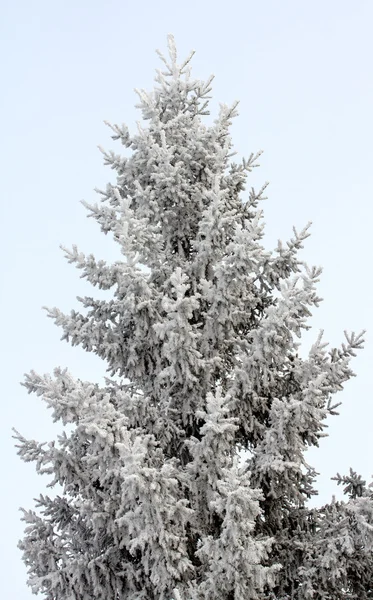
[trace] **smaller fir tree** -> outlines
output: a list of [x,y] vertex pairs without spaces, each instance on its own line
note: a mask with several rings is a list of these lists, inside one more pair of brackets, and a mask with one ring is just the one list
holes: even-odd
[[104,151],[105,162],[116,172],[116,183],[99,192],[102,202],[85,206],[105,234],[111,232],[124,258],[111,265],[73,248],[64,252],[93,286],[113,291],[112,299],[77,298],[85,310],[66,314],[54,307],[47,313],[63,331],[63,339],[103,358],[110,376],[102,385],[82,381],[58,367],[52,376],[29,373],[23,385],[42,398],[65,428],[56,441],[41,444],[16,434],[21,459],[35,462],[37,471],[51,476],[50,486],[60,488],[56,497],[41,495],[34,511],[24,511],[25,537],[20,543],[33,592],[43,594],[46,600],[283,600],[372,599],[373,494],[357,474],[338,478],[349,499],[312,510],[307,501],[315,495],[315,470],[305,462],[306,448],[319,445],[328,415],[336,412],[331,399],[353,375],[349,362],[362,345],[362,335],[346,335],[346,344],[328,351],[320,333],[306,358],[299,357],[300,338],[313,309],[320,301],[316,289],[321,269],[304,265],[297,255],[308,235],[308,227],[272,252],[264,249],[261,203],[265,188],[244,194],[247,177],[256,165],[258,154],[238,164],[230,162],[232,151],[229,129],[237,107],[222,106],[213,125],[204,125],[212,79],[204,83],[191,77],[189,58],[179,65],[173,38],[169,36],[169,60],[161,56],[166,70],[157,72],[154,92],[138,91],[144,123],[133,136],[125,126],[110,125],[114,138],[132,153],[130,157]]

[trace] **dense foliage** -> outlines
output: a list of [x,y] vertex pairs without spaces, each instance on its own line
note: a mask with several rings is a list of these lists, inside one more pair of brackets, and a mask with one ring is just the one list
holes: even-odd
[[245,191],[246,181],[259,155],[231,164],[232,150],[229,128],[237,108],[223,105],[213,125],[204,124],[212,78],[205,83],[191,78],[189,61],[179,64],[171,35],[164,73],[158,70],[154,92],[138,91],[144,123],[133,136],[125,126],[111,126],[113,138],[125,146],[125,156],[104,151],[105,162],[116,172],[116,183],[99,192],[101,203],[85,206],[104,232],[113,234],[124,258],[113,264],[84,255],[75,246],[65,254],[92,285],[113,292],[110,300],[79,298],[83,311],[66,314],[55,308],[47,311],[68,341],[100,356],[107,364],[109,376],[103,386],[80,380],[58,367],[53,376],[30,373],[24,383],[29,392],[39,394],[65,428],[59,439],[43,445],[17,435],[19,454],[25,461],[35,461],[38,473],[48,473],[59,490],[55,497],[39,496],[36,511],[24,511],[25,539],[20,543],[29,572],[29,585],[48,600],[193,600],[318,599],[373,598],[372,576],[373,508],[371,492],[355,472],[337,479],[344,485],[348,499],[317,509],[307,507],[314,493],[315,471],[305,461],[305,449],[319,444],[327,416],[335,411],[331,398],[353,374],[349,361],[362,343],[362,335],[349,334],[341,348],[328,349],[320,333],[305,359],[298,354],[300,339],[312,310],[320,302],[316,288],[321,269],[304,265],[297,256],[308,233],[307,228],[273,251],[263,248],[262,191]]

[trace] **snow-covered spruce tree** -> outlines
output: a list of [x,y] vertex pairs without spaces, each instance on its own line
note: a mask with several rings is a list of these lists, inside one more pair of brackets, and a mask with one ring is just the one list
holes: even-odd
[[350,359],[362,344],[362,336],[350,335],[340,349],[328,350],[319,335],[305,360],[298,355],[299,340],[314,306],[320,301],[316,291],[320,268],[309,268],[298,260],[298,252],[308,234],[307,228],[271,253],[262,247],[262,213],[259,206],[264,191],[244,193],[246,180],[259,155],[237,164],[229,162],[232,155],[229,128],[237,107],[222,106],[218,117],[211,127],[204,124],[212,78],[205,83],[190,78],[189,59],[179,65],[172,36],[164,72],[158,71],[153,93],[138,92],[144,124],[131,136],[126,126],[110,126],[114,135],[132,154],[104,153],[106,163],[116,172],[116,183],[101,191],[101,204],[85,205],[104,233],[112,233],[124,257],[112,265],[72,248],[64,252],[91,284],[105,290],[114,289],[111,301],[79,298],[84,310],[67,315],[55,308],[47,311],[68,341],[100,356],[109,366],[104,387],[77,379],[66,370],[56,369],[53,377],[32,372],[24,380],[27,391],[39,394],[66,428],[56,442],[40,444],[17,435],[20,456],[26,461],[35,461],[37,472],[50,474],[61,490],[56,497],[40,496],[36,511],[24,511],[25,537],[20,544],[29,572],[29,585],[48,600],[193,600],[316,599],[373,598],[373,506],[371,492],[355,473],[340,480],[350,498],[315,510],[306,506],[314,493],[315,471],[305,462],[305,451],[323,436],[326,416],[335,411],[330,399],[352,375]]

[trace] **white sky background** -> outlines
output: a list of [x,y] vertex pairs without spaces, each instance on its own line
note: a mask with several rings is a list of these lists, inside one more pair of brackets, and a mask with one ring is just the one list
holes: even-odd
[[261,149],[265,151],[251,181],[256,187],[269,180],[268,199],[264,205],[268,248],[292,236],[292,225],[300,229],[311,219],[314,223],[302,257],[311,264],[323,265],[324,271],[319,289],[324,301],[312,319],[313,330],[304,343],[309,345],[323,327],[326,339],[336,346],[343,338],[343,330],[368,329],[366,348],[353,363],[357,376],[337,398],[343,401],[340,416],[333,419],[320,449],[309,453],[309,459],[319,472],[320,503],[341,492],[329,478],[352,466],[369,479],[373,469],[371,374],[373,362],[372,274],[371,270],[373,127],[372,33],[373,9],[372,1],[317,0],[310,2],[291,0],[176,1],[68,0],[61,2],[15,0],[2,3],[0,31],[2,64],[1,133],[2,307],[2,415],[1,424],[2,522],[1,535],[2,596],[8,600],[31,600],[32,596],[25,584],[25,570],[16,544],[23,532],[18,506],[33,507],[32,498],[44,491],[44,480],[36,475],[33,466],[22,463],[15,454],[10,427],[15,426],[24,436],[43,441],[52,439],[60,427],[51,425],[50,415],[36,396],[28,396],[19,383],[26,371],[51,372],[55,366],[67,366],[78,378],[96,380],[104,374],[104,366],[98,358],[58,340],[62,333],[46,316],[40,306],[56,306],[67,311],[78,306],[76,295],[95,295],[96,291],[79,278],[79,272],[65,261],[58,244],[77,244],[81,251],[111,260],[119,259],[117,247],[101,233],[95,221],[87,219],[79,200],[97,201],[93,189],[113,179],[113,173],[103,166],[97,144],[121,152],[120,146],[112,141],[103,121],[126,122],[132,131],[141,114],[133,108],[137,101],[133,87],[152,88],[155,67],[161,66],[154,48],[165,51],[167,32],[174,33],[181,59],[193,48],[197,51],[192,63],[194,75],[203,79],[215,73],[211,110],[215,115],[219,103],[240,100],[240,114],[231,131],[239,157]]

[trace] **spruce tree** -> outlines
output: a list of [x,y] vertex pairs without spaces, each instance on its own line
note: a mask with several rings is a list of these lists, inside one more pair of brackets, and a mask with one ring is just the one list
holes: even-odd
[[299,346],[313,308],[318,306],[317,284],[321,270],[301,263],[298,252],[309,233],[307,227],[271,252],[263,247],[262,201],[265,189],[245,191],[246,182],[260,155],[252,155],[238,164],[231,162],[232,146],[229,129],[238,107],[222,105],[213,125],[205,125],[212,77],[205,82],[191,78],[190,56],[179,65],[173,38],[169,36],[169,59],[159,53],[165,68],[157,72],[154,92],[138,91],[143,122],[133,136],[126,126],[110,125],[113,137],[126,148],[126,156],[104,151],[105,162],[116,172],[116,183],[99,192],[100,203],[85,206],[105,234],[112,233],[123,257],[112,265],[81,252],[74,246],[65,256],[93,286],[112,291],[112,299],[77,298],[84,309],[66,314],[54,307],[47,313],[62,330],[64,339],[100,356],[108,367],[104,385],[79,380],[66,369],[56,368],[52,377],[31,372],[25,378],[26,389],[40,396],[65,428],[58,439],[47,444],[27,440],[16,432],[18,451],[24,461],[35,461],[37,472],[50,474],[55,496],[40,495],[34,511],[24,511],[25,537],[19,544],[29,571],[29,586],[49,600],[256,600],[373,598],[373,508],[371,491],[356,473],[336,478],[345,488],[347,499],[318,509],[307,506],[314,495],[315,471],[305,460],[306,448],[319,445],[328,415],[336,412],[332,398],[353,375],[349,362],[363,342],[362,335],[347,334],[343,346],[329,350],[319,334],[305,359],[300,357]]

